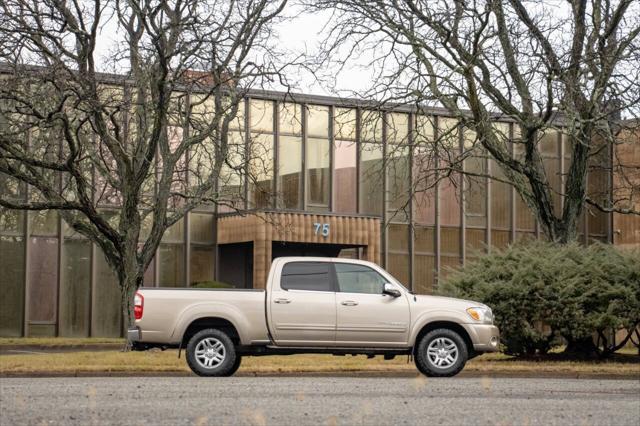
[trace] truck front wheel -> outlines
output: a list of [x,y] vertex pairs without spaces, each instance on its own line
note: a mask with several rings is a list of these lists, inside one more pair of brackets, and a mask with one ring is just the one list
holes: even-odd
[[187,345],[186,356],[187,362],[192,371],[199,376],[207,376],[211,377],[230,376],[236,371],[239,366],[239,355],[236,354],[235,346],[227,334],[220,330],[214,329],[203,329],[191,337]]
[[431,377],[450,377],[459,373],[463,368],[468,358],[468,351],[465,343],[462,337],[454,331],[449,329],[442,328],[430,331],[422,337],[415,348],[414,353],[415,362],[418,369],[422,374]]

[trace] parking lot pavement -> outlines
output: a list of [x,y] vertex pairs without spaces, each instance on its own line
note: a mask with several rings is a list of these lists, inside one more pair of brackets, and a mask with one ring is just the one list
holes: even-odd
[[635,380],[536,379],[480,378],[431,379],[420,376],[408,378],[299,377],[244,377],[211,379],[192,377],[52,378],[0,378],[0,422],[3,426],[30,424],[104,424],[289,425],[325,424],[330,425],[386,425],[390,424],[453,425],[462,424],[591,425],[637,425],[640,417],[640,382]]

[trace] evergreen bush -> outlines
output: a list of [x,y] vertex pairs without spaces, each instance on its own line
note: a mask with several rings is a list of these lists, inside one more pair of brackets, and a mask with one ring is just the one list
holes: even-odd
[[602,339],[619,329],[636,330],[640,323],[640,250],[623,250],[607,244],[595,243],[587,247],[574,243],[563,245],[540,241],[517,244],[481,257],[449,275],[439,288],[439,294],[481,301],[492,307],[506,353],[516,355],[528,355],[547,352],[553,347],[566,344],[566,352],[587,355],[595,353],[606,354],[618,349],[618,345]]

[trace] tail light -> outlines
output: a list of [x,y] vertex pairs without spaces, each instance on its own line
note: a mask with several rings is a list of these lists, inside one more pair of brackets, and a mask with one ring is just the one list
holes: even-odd
[[136,320],[138,320],[142,318],[143,314],[144,302],[144,298],[142,294],[138,292],[136,292],[134,298],[134,316]]

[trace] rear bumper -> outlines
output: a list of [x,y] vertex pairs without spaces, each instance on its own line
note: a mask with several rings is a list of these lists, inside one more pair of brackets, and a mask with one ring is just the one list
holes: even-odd
[[139,328],[137,327],[132,327],[128,329],[127,335],[128,341],[133,342],[137,342],[141,341],[141,332]]
[[464,327],[473,343],[474,350],[478,352],[495,352],[499,350],[499,345],[500,337],[499,330],[495,325],[481,324],[463,324]]

